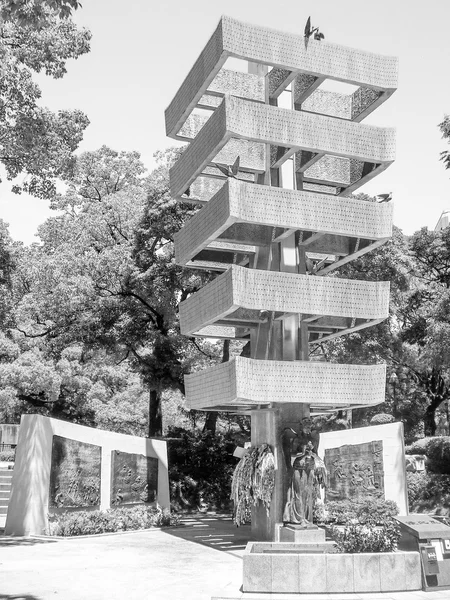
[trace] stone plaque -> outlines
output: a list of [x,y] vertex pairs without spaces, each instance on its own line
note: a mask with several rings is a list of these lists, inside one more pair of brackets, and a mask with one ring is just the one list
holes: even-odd
[[401,527],[408,533],[421,540],[436,538],[447,538],[446,541],[450,539],[450,527],[442,523],[430,516],[425,514],[412,514],[405,516],[395,516],[396,520],[400,523]]
[[80,507],[95,506],[100,504],[101,458],[101,450],[100,446],[86,443],[54,435],[52,443],[52,450],[49,497],[49,507],[58,508]]
[[152,502],[156,501],[158,478],[158,459],[140,454],[132,454],[119,451],[112,451],[111,504],[112,505],[131,504]]
[[384,498],[383,441],[372,441],[366,443],[342,446],[337,448],[326,449],[324,459],[328,474],[328,486],[325,493],[325,501],[342,500],[357,500],[371,498]]

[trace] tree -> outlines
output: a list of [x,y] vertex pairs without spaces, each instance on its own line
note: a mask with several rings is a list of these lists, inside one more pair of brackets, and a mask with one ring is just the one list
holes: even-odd
[[51,205],[62,213],[52,217],[39,229],[42,245],[36,245],[24,251],[15,282],[19,299],[14,314],[16,331],[29,340],[43,340],[47,351],[58,361],[65,347],[78,343],[85,349],[104,350],[119,363],[126,362],[139,374],[149,393],[150,435],[162,434],[161,401],[163,391],[172,388],[184,392],[183,375],[199,357],[208,362],[214,361],[214,351],[201,353],[202,342],[197,343],[180,335],[178,324],[178,303],[200,286],[202,275],[198,272],[177,266],[174,261],[173,236],[187,217],[195,211],[194,207],[174,202],[168,193],[167,164],[174,152],[160,156],[160,165],[150,177],[144,178],[144,169],[137,153],[117,153],[105,147],[97,151],[82,154],[76,161],[66,193],[55,196]]
[[[445,139],[450,140],[450,116],[445,114],[444,120],[438,125],[442,133],[442,137]],[[444,163],[445,169],[450,169],[450,151],[442,151],[441,154],[441,159]]]
[[42,198],[49,198],[55,193],[55,179],[67,177],[73,165],[74,159],[73,155],[89,122],[86,116],[79,110],[64,110],[54,113],[38,104],[41,97],[41,91],[33,79],[33,73],[43,72],[54,78],[62,78],[66,72],[66,62],[70,59],[75,59],[89,51],[90,32],[85,29],[78,29],[70,19],[68,9],[78,3],[73,0],[24,1],[0,0],[0,13],[3,20],[0,25],[0,160],[10,181],[22,174],[25,178],[21,183],[15,182],[11,189],[17,193],[24,191]]
[[387,403],[381,410],[390,412],[395,418],[405,423],[407,435],[417,435],[422,422],[425,435],[430,436],[436,433],[436,412],[443,403],[450,399],[450,357],[447,353],[450,331],[447,314],[450,278],[450,229],[439,232],[431,232],[424,228],[408,239],[396,227],[389,243],[340,269],[339,276],[362,279],[391,281],[390,318],[376,326],[342,338],[327,345],[326,351],[335,360],[344,362],[371,363],[383,361],[387,363]]
[[430,231],[425,227],[411,237],[410,248],[416,264],[416,275],[421,283],[410,297],[407,306],[410,317],[403,336],[405,341],[415,346],[420,363],[415,370],[415,375],[419,383],[425,391],[429,400],[424,417],[426,435],[436,435],[436,410],[446,401],[450,401],[450,354],[449,350],[450,332],[450,320],[448,314],[450,298],[450,227],[437,231]]
[[21,27],[34,27],[39,29],[48,24],[50,17],[56,16],[62,19],[68,19],[72,14],[72,10],[76,10],[81,7],[81,3],[76,0],[2,0],[0,15],[0,19],[5,22],[15,22]]

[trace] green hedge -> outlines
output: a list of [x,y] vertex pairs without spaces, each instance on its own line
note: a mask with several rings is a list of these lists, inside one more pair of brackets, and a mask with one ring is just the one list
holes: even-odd
[[381,499],[367,499],[358,501],[345,500],[339,501],[329,501],[322,506],[322,520],[317,513],[318,521],[325,525],[331,525],[331,537],[335,540],[338,552],[348,553],[390,552],[396,550],[400,534],[399,526],[393,518],[399,511],[397,504],[393,501]]
[[396,550],[401,533],[399,525],[391,519],[381,526],[365,525],[357,523],[349,525],[342,531],[335,526],[332,531],[332,536],[336,543],[338,552],[345,553],[362,553],[385,552],[392,552]]
[[423,438],[414,442],[405,448],[406,454],[419,454],[427,456],[427,470],[433,473],[444,474],[450,474],[450,436],[437,436],[433,437]]
[[393,501],[381,499],[366,499],[358,501],[345,500],[339,501],[329,501],[322,505],[317,507],[315,517],[315,522],[327,525],[348,525],[355,521],[361,524],[369,524],[379,526],[383,525],[389,519],[398,514],[399,510],[397,504]]
[[432,513],[437,512],[450,514],[450,476],[445,474],[418,472],[407,472],[408,503],[410,511],[417,512],[427,512]]
[[128,508],[116,508],[105,511],[85,511],[67,512],[49,515],[49,534],[57,536],[75,536],[99,534],[103,533],[123,531],[145,529],[153,527],[175,526],[179,524],[180,517],[172,514],[168,509],[152,508],[142,505]]

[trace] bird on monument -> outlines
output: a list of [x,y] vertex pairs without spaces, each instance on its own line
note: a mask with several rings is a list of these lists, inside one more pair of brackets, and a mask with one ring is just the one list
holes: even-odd
[[386,202],[388,202],[392,200],[392,192],[388,193],[387,193],[376,195],[377,202],[381,203]]
[[312,27],[311,22],[311,17],[308,17],[305,27],[304,32],[305,42],[306,46],[310,37],[314,34],[314,39],[319,41],[325,37],[323,33],[320,32],[318,27]]
[[233,164],[234,165],[226,165],[225,167],[219,164],[215,163],[214,162],[214,166],[220,170],[226,177],[230,177],[235,178],[237,179],[237,175],[239,171],[240,161],[240,156],[238,156]]
[[326,257],[319,261],[315,261],[311,260],[308,256],[306,259],[306,267],[308,274],[312,275],[316,275],[325,265],[325,264],[329,257],[327,255]]

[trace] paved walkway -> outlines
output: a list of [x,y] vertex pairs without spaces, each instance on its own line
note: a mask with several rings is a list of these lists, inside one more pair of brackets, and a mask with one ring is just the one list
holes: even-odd
[[64,540],[0,537],[0,600],[163,600],[209,600],[213,597],[247,600],[449,600],[450,591],[373,594],[298,595],[242,594],[242,555],[250,534],[249,527],[235,528],[228,516],[198,515],[185,519],[181,528]]

